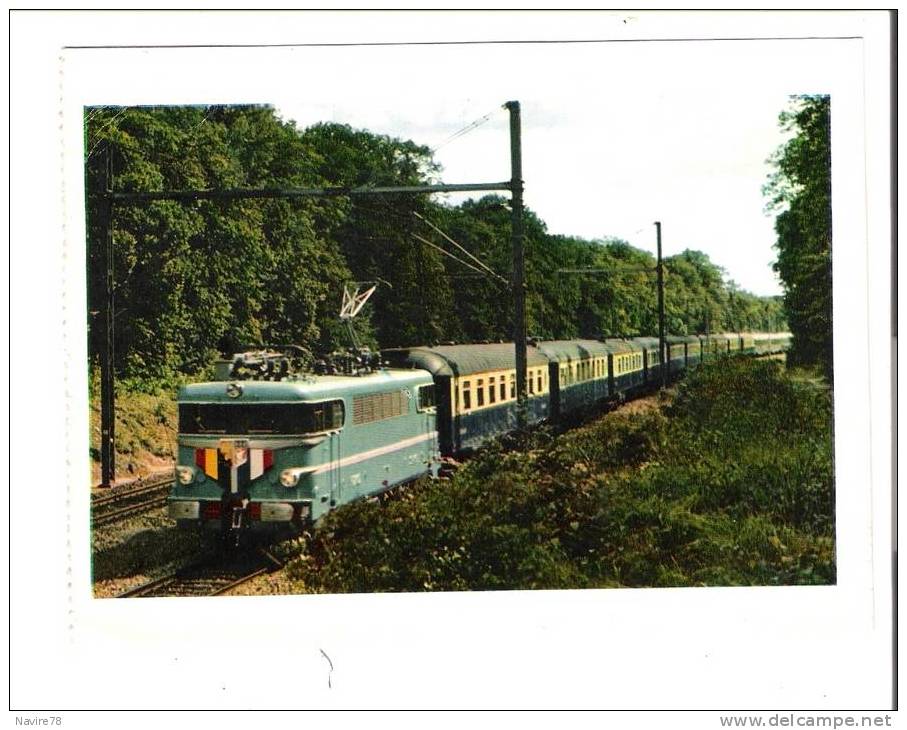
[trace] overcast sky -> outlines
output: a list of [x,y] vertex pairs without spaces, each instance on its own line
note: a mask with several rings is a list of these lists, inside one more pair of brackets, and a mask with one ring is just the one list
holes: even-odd
[[[319,121],[335,121],[435,147],[444,182],[488,182],[509,179],[508,112],[499,105],[509,99],[519,99],[522,107],[525,202],[547,223],[550,232],[592,238],[615,236],[655,252],[655,220],[662,221],[665,256],[690,248],[706,252],[740,287],[760,295],[780,294],[781,286],[772,269],[774,232],[761,190],[771,169],[766,161],[784,140],[777,121],[791,94],[823,92],[811,76],[822,56],[816,43],[761,41],[744,43],[576,44],[506,48],[500,46],[317,50],[319,64],[342,64],[339,73],[302,78],[292,93],[272,99],[281,115],[303,127]],[[448,136],[493,110],[493,115],[484,125],[445,145]],[[503,62],[509,53],[519,60],[511,72]],[[465,198],[447,195],[451,203]]]

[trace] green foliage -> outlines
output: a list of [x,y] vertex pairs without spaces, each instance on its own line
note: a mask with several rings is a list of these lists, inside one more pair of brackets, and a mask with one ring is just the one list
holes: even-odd
[[617,411],[586,427],[553,439],[546,431],[534,435],[523,453],[491,446],[459,471],[451,482],[423,482],[408,490],[403,498],[383,504],[363,502],[338,509],[322,521],[304,555],[292,562],[291,573],[305,590],[318,592],[456,590],[646,586],[818,584],[834,582],[834,502],[829,391],[783,373],[774,362],[730,361],[701,367],[680,387],[672,406],[632,415]]
[[790,108],[779,115],[782,129],[793,133],[791,139],[776,152],[771,161],[775,168],[763,191],[769,198],[769,209],[778,213],[775,224],[778,256],[775,268],[782,280],[785,290],[784,303],[793,336],[791,363],[820,365],[830,381],[833,375],[832,302],[832,243],[830,101],[829,96],[800,96],[792,99]]
[[[366,345],[385,347],[452,341],[506,340],[512,337],[511,295],[507,287],[483,277],[416,239],[418,235],[467,259],[425,221],[431,222],[507,280],[512,269],[510,209],[503,197],[491,196],[452,207],[420,194],[387,196],[116,204],[112,217],[115,294],[115,369],[119,380],[146,392],[203,374],[218,352],[261,343],[297,343],[319,352],[350,344],[337,316],[345,281],[381,281],[379,292],[355,321],[356,335]],[[88,108],[85,113],[88,246],[89,359],[95,366],[101,347],[105,276],[101,244],[105,155],[109,146],[115,191],[289,187],[418,185],[436,181],[439,169],[427,147],[338,124],[319,124],[302,131],[261,106]],[[656,333],[658,327],[653,257],[617,239],[593,241],[550,234],[532,210],[524,210],[528,325],[531,335],[549,339]],[[668,333],[783,328],[777,302],[738,291],[703,253],[688,251],[665,260]],[[559,269],[604,269],[605,275],[561,274]]]
[[[338,246],[321,231],[339,216],[336,202],[269,200],[228,202],[202,201],[192,204],[164,200],[141,205],[115,205],[112,218],[116,291],[116,369],[122,377],[170,384],[181,373],[193,373],[205,366],[220,349],[262,342],[295,342],[333,345],[334,334],[323,325],[335,316],[343,283],[352,277]],[[109,144],[115,190],[129,191],[322,185],[323,181],[312,162],[314,154],[293,128],[276,119],[271,109],[259,107],[86,109],[86,170],[88,187],[90,354],[94,358],[102,345],[98,318],[102,308],[105,274],[98,242],[103,209],[95,194],[102,189],[105,152]]]

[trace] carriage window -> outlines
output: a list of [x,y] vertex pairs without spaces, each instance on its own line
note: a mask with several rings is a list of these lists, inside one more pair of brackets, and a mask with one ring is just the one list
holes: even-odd
[[502,401],[506,400],[506,384],[504,380],[504,376],[501,376],[499,386],[499,390],[500,400]]
[[476,394],[477,407],[480,407],[484,405],[485,396],[484,387],[484,379],[478,379],[477,383]]
[[463,410],[469,410],[472,408],[471,399],[471,384],[468,380],[463,383]]
[[436,403],[435,398],[435,385],[427,385],[419,388],[419,410],[425,410],[434,407]]
[[543,379],[540,370],[537,376],[537,390],[539,393],[543,392]]
[[489,377],[489,386],[488,391],[489,399],[489,403],[495,403],[496,400],[495,377]]
[[510,374],[509,378],[510,392],[510,398],[513,399],[516,397],[515,392],[516,391],[515,386],[515,374]]

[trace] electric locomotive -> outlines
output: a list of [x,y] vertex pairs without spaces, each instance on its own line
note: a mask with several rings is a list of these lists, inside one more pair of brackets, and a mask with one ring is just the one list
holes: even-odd
[[202,523],[218,525],[227,532],[259,523],[309,524],[337,505],[379,493],[401,483],[437,473],[439,462],[433,377],[425,371],[385,369],[361,358],[345,367],[321,369],[321,373],[293,372],[286,357],[277,351],[242,353],[219,367],[222,380],[183,386],[179,392],[178,454],[175,485],[169,498],[169,515],[181,524]]

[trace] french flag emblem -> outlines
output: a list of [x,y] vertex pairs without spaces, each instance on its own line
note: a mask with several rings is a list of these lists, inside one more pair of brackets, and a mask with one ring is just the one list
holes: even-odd
[[248,463],[248,479],[253,480],[259,477],[273,465],[273,449],[239,449],[227,450],[226,455],[223,449],[217,448],[196,448],[195,453],[195,464],[204,471],[211,479],[219,480],[219,461],[221,471],[225,467],[234,469],[243,467]]

